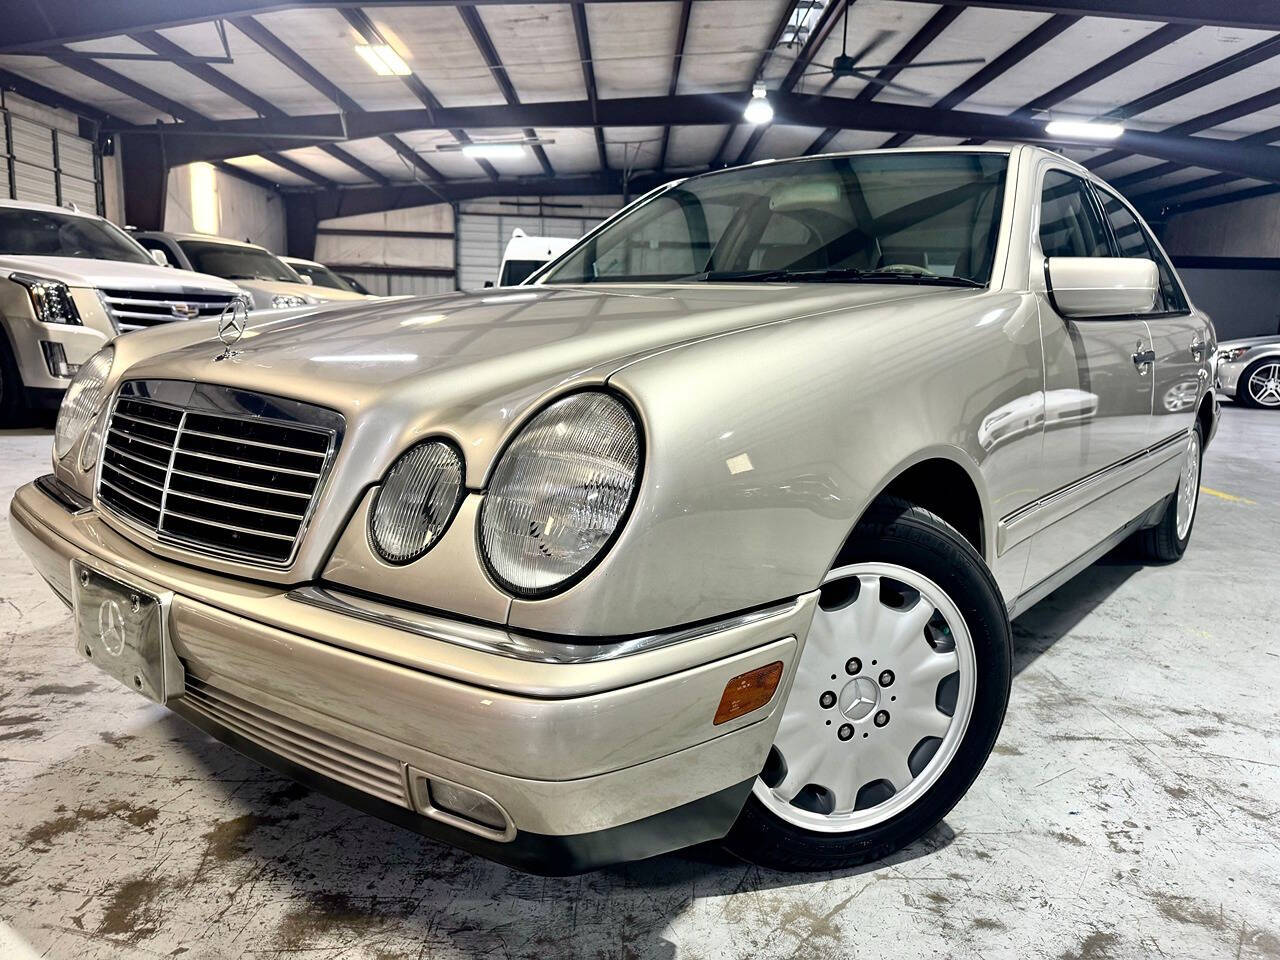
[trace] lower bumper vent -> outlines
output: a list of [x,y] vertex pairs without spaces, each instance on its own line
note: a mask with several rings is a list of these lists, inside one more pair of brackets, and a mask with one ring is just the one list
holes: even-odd
[[236,734],[303,767],[378,798],[410,809],[401,764],[396,760],[244,700],[188,673],[183,701],[188,707]]

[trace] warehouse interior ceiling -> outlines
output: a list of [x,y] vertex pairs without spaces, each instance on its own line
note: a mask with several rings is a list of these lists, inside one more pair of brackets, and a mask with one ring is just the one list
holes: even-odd
[[[534,4],[489,0],[343,3],[234,0],[146,0],[124,4],[45,0],[34,16],[29,3],[0,0],[0,85],[77,111],[120,140],[124,154],[170,167],[203,160],[306,200],[314,219],[499,195],[634,194],[677,175],[763,159],[848,149],[1021,140],[1057,145],[1125,191],[1150,217],[1280,192],[1280,12],[1280,4],[1264,0],[985,0],[975,3],[910,0],[619,0]],[[1119,121],[1126,131],[1111,145],[1047,135],[1045,122],[1056,119]],[[775,112],[772,123],[748,125],[741,115],[760,79]],[[822,72],[845,47],[866,70],[854,77]],[[880,64],[943,63],[910,69]]]

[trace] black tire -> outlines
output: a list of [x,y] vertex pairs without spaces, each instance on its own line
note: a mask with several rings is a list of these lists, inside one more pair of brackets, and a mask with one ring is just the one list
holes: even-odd
[[[1175,485],[1174,492],[1157,524],[1149,528],[1138,531],[1132,539],[1138,562],[1165,564],[1175,562],[1184,555],[1191,538],[1198,509],[1199,486],[1197,470],[1197,484],[1194,493],[1194,509],[1185,537],[1179,538],[1177,530],[1177,503],[1179,486]],[[1198,421],[1192,428],[1199,441],[1200,460],[1202,465],[1204,439],[1201,425]],[[1182,483],[1180,473],[1178,484]]]
[[26,408],[25,390],[14,355],[4,331],[0,328],[0,427],[12,427],[17,425]]
[[1252,364],[1242,372],[1237,382],[1235,401],[1245,407],[1275,410],[1280,409],[1280,404],[1264,404],[1255,399],[1249,390],[1249,380],[1256,371],[1265,365],[1277,363],[1277,357],[1265,357]]
[[836,565],[876,560],[906,566],[936,582],[958,606],[971,633],[977,660],[977,682],[972,719],[954,758],[935,784],[912,805],[891,819],[868,828],[844,833],[820,833],[784,821],[751,794],[724,843],[730,852],[747,861],[778,870],[813,871],[841,869],[879,860],[915,841],[936,825],[969,789],[983,767],[999,734],[1008,701],[1012,672],[1012,640],[1007,611],[994,578],[980,556],[958,531],[930,511],[894,498],[883,498],[867,512]]

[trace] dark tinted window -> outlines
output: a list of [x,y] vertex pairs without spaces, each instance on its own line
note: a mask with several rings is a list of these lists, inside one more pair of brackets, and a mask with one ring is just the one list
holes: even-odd
[[294,271],[264,248],[208,241],[179,240],[179,244],[196,271],[233,280],[263,280],[299,283],[300,279]]
[[1083,179],[1054,169],[1046,174],[1043,186],[1039,232],[1042,251],[1046,257],[1106,257],[1111,255],[1106,229]]
[[988,282],[1001,215],[1008,156],[998,153],[930,153],[903,151],[760,165],[689,178],[636,206],[578,247],[544,278],[545,283],[568,283],[658,281],[761,270],[810,275],[827,271],[861,272],[858,280],[956,278],[981,284]]
[[64,214],[51,211],[0,207],[0,255],[41,256],[111,260],[140,264],[153,262],[149,256],[126,234],[108,221],[74,214]]
[[1144,228],[1118,198],[1099,188],[1098,194],[1101,199],[1121,257],[1152,259],[1156,264],[1159,272],[1160,290],[1155,308],[1156,312],[1185,312],[1189,308],[1170,266],[1161,254]]

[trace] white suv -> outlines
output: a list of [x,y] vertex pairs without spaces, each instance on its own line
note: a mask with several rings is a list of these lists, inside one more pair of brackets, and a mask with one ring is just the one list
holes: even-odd
[[103,217],[42,203],[0,200],[0,423],[8,422],[22,405],[49,406],[57,403],[79,366],[119,333],[170,321],[219,315],[232,300],[241,299],[248,305],[248,297],[236,284],[216,277],[161,266],[127,234]]

